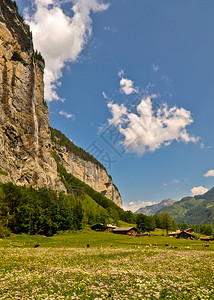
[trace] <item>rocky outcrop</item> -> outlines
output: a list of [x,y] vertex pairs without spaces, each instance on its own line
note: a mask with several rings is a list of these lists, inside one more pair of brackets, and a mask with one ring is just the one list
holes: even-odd
[[107,172],[105,168],[100,165],[94,163],[90,161],[87,161],[82,159],[76,155],[68,151],[65,146],[53,145],[53,148],[57,155],[58,160],[65,168],[68,173],[70,173],[79,179],[92,187],[92,188],[106,196],[108,198],[114,201],[118,206],[122,207],[122,202],[120,194],[117,188],[113,183],[112,178]]
[[44,84],[43,79],[44,67],[44,61],[40,54],[35,52],[33,46],[32,37],[29,26],[24,23],[22,18],[19,14],[15,2],[8,0],[1,0],[0,5],[0,181],[6,182],[12,181],[14,183],[24,185],[31,185],[35,187],[47,187],[57,190],[66,190],[57,172],[57,165],[51,153],[54,147],[61,162],[68,172],[69,172],[109,198],[121,206],[121,197],[111,178],[106,171],[99,163],[88,162],[71,153],[64,148],[52,144],[49,123],[48,109],[44,100]]

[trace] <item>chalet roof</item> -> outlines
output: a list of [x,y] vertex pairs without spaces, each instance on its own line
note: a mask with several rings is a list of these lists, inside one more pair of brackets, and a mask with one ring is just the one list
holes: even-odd
[[180,233],[182,231],[179,230],[175,230],[177,231],[171,232],[170,231],[169,235],[176,235]]
[[201,235],[200,240],[209,240],[210,238],[210,236],[202,236]]
[[178,236],[183,234],[184,233],[190,236],[194,237],[194,235],[193,235],[189,232],[188,232],[185,230],[184,230],[177,234]]
[[131,230],[133,230],[137,231],[138,230],[134,227],[118,227],[112,230],[115,232],[121,232],[119,231],[127,232]]

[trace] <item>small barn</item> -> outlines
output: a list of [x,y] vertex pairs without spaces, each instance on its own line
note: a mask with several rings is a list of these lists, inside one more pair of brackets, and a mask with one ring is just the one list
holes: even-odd
[[189,239],[193,240],[194,239],[194,235],[193,235],[185,230],[183,231],[182,231],[179,233],[178,233],[176,238]]
[[118,234],[127,235],[136,236],[137,234],[137,229],[134,227],[118,227],[112,230],[114,234]]
[[200,240],[205,241],[210,241],[210,236],[202,236],[201,235]]
[[139,237],[150,237],[151,236],[149,232],[145,232],[140,234],[136,235]]

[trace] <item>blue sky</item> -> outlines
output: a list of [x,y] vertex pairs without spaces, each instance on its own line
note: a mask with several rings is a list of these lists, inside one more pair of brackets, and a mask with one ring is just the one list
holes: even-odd
[[34,1],[16,0],[20,11],[31,26],[33,32],[35,47],[39,49],[46,60],[46,98],[49,106],[51,126],[59,129],[78,145],[91,152],[105,165],[121,193],[125,208],[135,209],[151,202],[159,202],[163,199],[170,198],[177,200],[185,196],[204,192],[213,187],[214,165],[213,161],[214,153],[213,143],[214,132],[212,128],[214,105],[214,37],[213,33],[214,23],[213,15],[214,3],[210,1],[156,0],[120,0],[114,1],[82,0],[70,1],[38,0]]

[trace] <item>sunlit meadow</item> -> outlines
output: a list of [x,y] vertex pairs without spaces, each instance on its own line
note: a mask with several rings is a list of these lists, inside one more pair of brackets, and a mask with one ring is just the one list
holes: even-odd
[[[23,242],[25,237],[1,241],[5,246],[0,249],[0,299],[118,299],[214,299],[214,252],[210,249],[203,249],[201,244],[195,247],[189,240],[190,246],[184,245],[174,249],[162,245],[155,247],[151,243],[150,247],[147,241],[162,241],[161,237],[151,238],[117,237],[113,234],[95,233],[94,236],[100,237],[103,242],[104,246],[86,248],[68,247],[59,242],[58,248],[48,247],[47,237],[35,237],[42,245],[35,249],[28,243]],[[104,244],[104,236],[108,243],[112,236],[114,241],[118,240],[122,244],[111,247]],[[70,240],[71,247],[73,238],[80,236],[76,235],[63,235],[65,243]],[[124,245],[126,241],[130,241],[129,247]],[[44,248],[41,242],[46,240]],[[58,237],[53,237],[55,243]],[[86,238],[86,233],[81,235]],[[29,237],[31,242],[34,237]],[[176,241],[169,238],[168,241]],[[48,239],[51,245],[52,239]],[[88,238],[91,233],[87,233]]]

